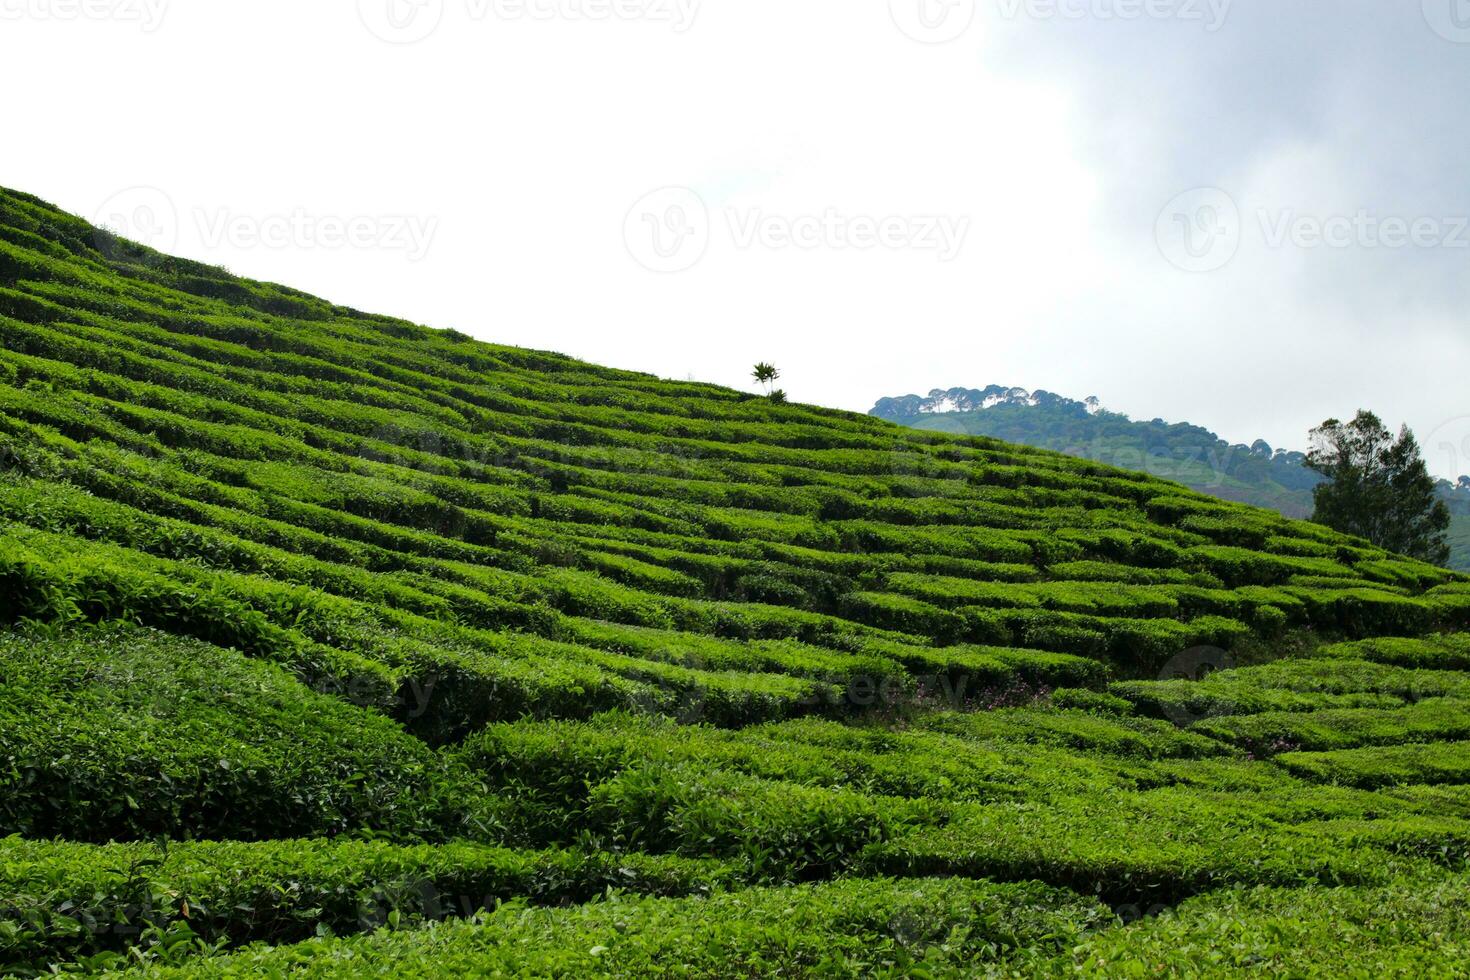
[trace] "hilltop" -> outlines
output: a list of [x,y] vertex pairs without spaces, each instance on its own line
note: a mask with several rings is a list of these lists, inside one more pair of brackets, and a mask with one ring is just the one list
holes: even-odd
[[1470,822],[1470,577],[1394,556],[1327,529],[1076,456],[608,368],[368,314],[126,242],[21,192],[0,191],[0,765],[0,972],[67,968],[167,975],[648,975],[1097,974],[1248,968],[1267,973],[1421,972],[1470,950],[1465,867]]
[[[983,389],[934,389],[926,396],[881,397],[868,414],[922,430],[986,436],[1063,453],[1174,480],[1210,496],[1271,508],[1288,517],[1309,518],[1314,511],[1313,489],[1323,478],[1306,467],[1304,452],[1273,447],[1259,438],[1249,445],[1228,442],[1206,428],[1186,422],[1169,423],[1160,418],[1140,420],[1106,409],[1095,395],[1080,401],[1046,391],[991,385]],[[1470,477],[1462,477],[1455,483],[1441,479],[1438,492],[1453,514],[1450,567],[1470,572]]]

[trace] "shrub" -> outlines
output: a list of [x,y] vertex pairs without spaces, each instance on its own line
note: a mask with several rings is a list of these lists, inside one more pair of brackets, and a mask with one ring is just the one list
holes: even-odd
[[1367,788],[1408,783],[1470,783],[1470,742],[1397,745],[1323,752],[1289,752],[1275,757],[1278,763],[1294,774],[1317,782],[1329,782]]
[[546,913],[510,903],[477,923],[453,923],[422,930],[380,933],[362,938],[313,940],[297,948],[252,951],[201,963],[176,974],[221,977],[275,975],[312,959],[344,975],[656,975],[677,962],[683,975],[703,977],[780,974],[961,973],[987,962],[999,962],[1022,946],[1057,955],[1110,916],[1096,901],[1032,883],[1012,885],[954,880],[854,881],[789,888],[760,889],[708,899],[620,899]]
[[1124,716],[1133,713],[1133,704],[1125,699],[1109,694],[1085,689],[1061,688],[1052,692],[1051,700],[1058,708],[1079,710],[1101,715]]
[[108,628],[49,638],[0,633],[7,696],[0,708],[0,756],[10,761],[0,772],[0,833],[91,841],[134,840],[158,835],[249,839],[373,832],[401,840],[442,839],[459,832],[482,833],[495,824],[494,800],[476,801],[474,783],[382,717],[311,692],[271,665],[251,661],[234,652],[133,628]]
[[1463,879],[1443,879],[1424,883],[1397,881],[1383,886],[1319,888],[1265,887],[1224,890],[1189,900],[1177,908],[1118,929],[1099,931],[1056,958],[1043,951],[1026,954],[1015,969],[1038,974],[1116,977],[1120,964],[1144,964],[1161,974],[1222,973],[1266,976],[1315,975],[1429,976],[1470,953],[1461,907],[1466,898]]
[[569,850],[519,851],[467,844],[401,847],[378,841],[287,840],[256,843],[177,842],[94,845],[27,841],[14,837],[0,840],[0,920],[13,927],[0,934],[0,968],[44,970],[51,964],[87,959],[94,967],[122,959],[104,954],[183,942],[208,946],[299,942],[328,929],[340,935],[472,915],[511,899],[554,905],[592,900],[610,889],[669,896],[710,893],[734,883],[731,873],[717,862],[628,854],[587,854]]

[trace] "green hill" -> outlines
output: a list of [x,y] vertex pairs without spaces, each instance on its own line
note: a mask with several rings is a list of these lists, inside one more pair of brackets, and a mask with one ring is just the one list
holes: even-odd
[[1325,529],[1081,458],[605,368],[362,313],[121,241],[26,195],[0,191],[0,908],[0,972],[125,971],[154,975],[1027,975],[1253,971],[1267,975],[1424,974],[1470,953],[1464,861],[1470,850],[1470,660],[1470,578],[1393,556]]
[[[1211,496],[1273,509],[1288,517],[1309,518],[1314,510],[1313,489],[1323,478],[1305,466],[1305,453],[1272,447],[1261,439],[1250,445],[1232,444],[1207,429],[1186,422],[1170,423],[1158,418],[1146,421],[1101,408],[1097,398],[1079,401],[1047,392],[992,385],[984,389],[935,389],[927,396],[912,395],[879,399],[868,414],[922,430],[984,436],[1072,455],[1173,480]],[[1439,493],[1452,511],[1450,568],[1470,572],[1470,477],[1461,477],[1457,483],[1439,480]]]

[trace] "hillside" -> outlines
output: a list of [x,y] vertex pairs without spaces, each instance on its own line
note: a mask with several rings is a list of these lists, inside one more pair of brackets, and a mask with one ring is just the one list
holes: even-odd
[[0,667],[0,972],[117,971],[160,976],[406,976],[1121,975],[1248,970],[1267,975],[1423,975],[1470,954],[1470,636],[1470,577],[1399,558],[1320,527],[1082,458],[606,368],[363,313],[120,241],[25,194],[0,191]]
[[[1210,430],[1186,422],[1143,421],[1103,408],[1096,396],[1079,401],[1048,392],[992,385],[982,389],[935,389],[926,396],[911,395],[878,399],[870,415],[923,430],[985,436],[1059,452],[1173,480],[1211,496],[1273,509],[1288,517],[1309,518],[1314,510],[1312,490],[1322,478],[1305,466],[1305,453],[1272,447],[1261,439],[1248,446],[1229,443]],[[1452,511],[1451,568],[1470,572],[1470,477],[1461,477],[1457,483],[1440,480],[1440,494]]]

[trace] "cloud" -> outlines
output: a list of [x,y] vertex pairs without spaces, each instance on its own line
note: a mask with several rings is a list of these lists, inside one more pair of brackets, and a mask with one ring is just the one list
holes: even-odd
[[[1066,334],[1078,328],[1095,341],[1082,346],[1097,380],[1086,386],[1141,414],[1194,419],[1244,441],[1261,434],[1275,444],[1300,445],[1308,425],[1363,404],[1429,432],[1462,412],[1470,343],[1464,315],[1470,295],[1469,185],[1462,176],[1470,140],[1463,93],[1470,90],[1470,49],[1436,34],[1417,3],[1334,2],[1234,3],[1218,32],[1170,18],[1132,22],[995,17],[990,21],[984,60],[997,75],[1059,83],[1077,102],[1076,150],[1100,188],[1092,248],[1110,255],[1109,287],[1078,296]],[[1239,246],[1228,266],[1203,276],[1151,262],[1152,231],[1166,202],[1194,188],[1222,188],[1239,208]],[[1418,228],[1423,244],[1397,244],[1394,233]]]

